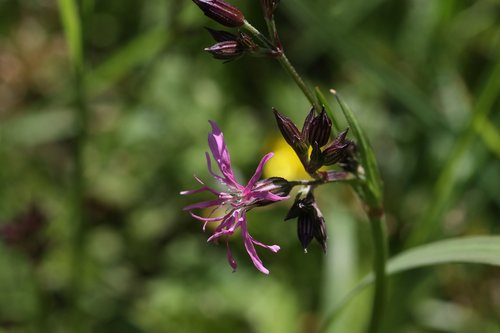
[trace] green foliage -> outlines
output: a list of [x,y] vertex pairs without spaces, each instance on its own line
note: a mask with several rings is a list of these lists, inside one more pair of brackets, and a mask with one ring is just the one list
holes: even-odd
[[[48,222],[39,236],[44,242],[34,256],[25,244],[21,249],[0,244],[0,331],[23,332],[312,332],[343,298],[371,270],[370,232],[361,208],[347,185],[318,188],[317,199],[326,217],[330,239],[326,257],[313,245],[305,255],[296,238],[295,221],[282,222],[291,201],[251,213],[249,228],[256,239],[281,245],[279,254],[259,253],[272,273],[267,278],[256,272],[237,237],[230,243],[240,266],[234,275],[225,260],[225,245],[206,244],[209,232],[182,210],[193,198],[180,197],[178,192],[198,186],[192,174],[209,181],[204,155],[210,118],[223,129],[239,179],[247,179],[278,134],[271,111],[273,105],[300,125],[310,105],[275,60],[246,58],[224,64],[202,51],[213,43],[203,26],[217,28],[189,1],[134,0],[62,1],[0,1],[0,226],[12,221],[34,204],[42,211]],[[281,1],[275,17],[287,56],[310,86],[317,85],[324,91],[334,88],[350,106],[373,149],[383,183],[390,258],[388,273],[402,272],[390,278],[390,291],[383,332],[498,332],[500,313],[496,299],[499,268],[485,265],[448,265],[402,273],[407,269],[447,262],[498,264],[500,193],[499,35],[498,0],[420,0],[291,0]],[[80,68],[87,121],[82,156],[84,193],[80,193],[86,218],[81,246],[84,261],[74,262],[75,140],[79,137],[74,66]],[[338,314],[328,332],[363,332],[371,299],[363,293]],[[229,1],[243,10],[250,24],[265,32],[258,2]],[[328,97],[337,131],[351,126],[349,138],[364,142]],[[75,270],[79,276],[75,294]],[[316,98],[327,105],[317,90]]]

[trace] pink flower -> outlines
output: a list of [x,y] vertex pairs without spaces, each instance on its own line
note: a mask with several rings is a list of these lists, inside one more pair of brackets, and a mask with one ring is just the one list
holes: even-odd
[[[220,222],[214,232],[207,241],[215,241],[224,236],[226,241],[228,261],[234,272],[237,267],[229,246],[228,238],[240,227],[245,247],[256,268],[267,275],[270,271],[264,267],[257,253],[254,244],[276,252],[281,248],[277,245],[266,245],[255,240],[248,232],[246,213],[252,208],[287,199],[290,188],[287,181],[281,178],[272,178],[259,181],[265,163],[272,157],[274,153],[269,153],[262,158],[254,174],[245,187],[236,181],[232,168],[229,153],[225,144],[223,134],[215,122],[211,121],[212,131],[208,136],[208,143],[213,157],[219,168],[221,175],[217,174],[213,171],[210,156],[206,153],[208,169],[212,176],[225,187],[223,191],[218,191],[206,185],[198,177],[194,178],[203,186],[198,189],[180,192],[182,196],[202,192],[209,192],[215,195],[215,199],[201,202],[187,206],[183,209],[189,212],[195,218],[204,222],[204,231],[207,223]],[[194,209],[204,209],[214,207],[213,212],[222,207],[226,209],[227,214],[217,217],[202,217],[193,213]]]

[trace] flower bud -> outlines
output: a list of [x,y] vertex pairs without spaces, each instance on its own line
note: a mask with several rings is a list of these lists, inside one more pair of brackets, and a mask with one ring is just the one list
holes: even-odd
[[281,132],[283,137],[288,144],[293,148],[302,160],[303,155],[307,153],[308,148],[307,144],[303,141],[301,133],[293,122],[288,118],[280,113],[273,107],[273,111],[275,115],[278,126]]
[[326,244],[327,239],[326,226],[324,218],[316,202],[312,192],[308,192],[305,198],[301,198],[299,193],[293,205],[289,211],[285,219],[286,220],[297,217],[297,231],[298,237],[305,251],[307,252],[307,248],[313,238],[317,240],[326,254],[327,242]]
[[229,41],[225,41],[217,43],[210,47],[203,49],[211,54],[215,59],[226,60],[233,60],[239,57],[243,54],[243,50],[237,40],[231,40]]
[[317,142],[320,147],[324,146],[328,141],[331,133],[331,129],[332,123],[326,113],[324,107],[320,114],[312,119],[308,127],[307,136],[308,143],[312,145]]
[[323,160],[324,165],[332,165],[337,163],[344,159],[347,153],[349,145],[352,143],[351,141],[346,139],[346,134],[347,136],[348,128],[342,132],[337,136],[335,140],[330,143],[323,151],[324,161]]
[[271,177],[266,179],[260,180],[255,184],[253,190],[256,191],[263,191],[270,192],[281,197],[287,197],[291,191],[293,186],[285,179],[281,177]]
[[216,42],[220,42],[237,40],[238,38],[239,37],[234,34],[226,31],[221,30],[217,30],[206,27],[207,30]]
[[203,11],[205,15],[217,22],[225,26],[230,27],[240,27],[244,25],[244,16],[242,12],[237,8],[221,0],[192,0]]

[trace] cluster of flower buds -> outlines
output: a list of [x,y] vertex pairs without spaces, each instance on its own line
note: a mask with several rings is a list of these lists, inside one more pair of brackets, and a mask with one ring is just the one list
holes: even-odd
[[317,240],[326,254],[327,246],[327,237],[325,220],[316,202],[311,188],[309,188],[304,198],[303,193],[299,192],[292,207],[285,218],[285,221],[293,218],[297,218],[297,231],[299,240],[303,247],[305,252],[307,252],[307,248],[314,237]]
[[[261,56],[274,57],[279,56],[279,51],[274,47],[268,45],[262,46],[255,42],[250,35],[240,31],[236,34],[225,31],[215,30],[209,28],[207,29],[217,43],[204,50],[212,54],[214,58],[221,60],[229,61],[237,59],[246,54],[259,57]],[[206,16],[223,25],[230,28],[240,28],[244,26],[246,22],[243,13],[237,8],[221,0],[193,0],[194,3],[199,6]],[[262,0],[261,2],[265,15],[272,15],[277,6],[278,0]]]
[[317,171],[323,166],[327,166],[339,163],[344,161],[347,155],[348,148],[352,145],[351,141],[346,139],[347,129],[339,134],[334,140],[330,141],[331,129],[332,123],[330,119],[323,108],[319,115],[316,115],[313,107],[305,119],[301,132],[297,127],[290,119],[280,113],[275,109],[273,109],[277,122],[279,128],[286,142],[293,148],[307,172],[314,177],[318,177]]

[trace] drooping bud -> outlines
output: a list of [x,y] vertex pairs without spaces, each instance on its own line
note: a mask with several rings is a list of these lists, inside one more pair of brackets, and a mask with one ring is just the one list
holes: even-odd
[[273,111],[275,115],[278,126],[282,135],[285,140],[297,153],[302,160],[303,155],[307,153],[308,148],[307,144],[303,141],[301,133],[293,122],[288,118],[280,113],[273,107]]
[[217,43],[208,48],[203,49],[211,54],[215,59],[224,60],[233,60],[239,57],[243,54],[243,50],[240,45],[238,41],[234,40],[228,40],[230,41],[225,41]]
[[297,217],[297,229],[298,237],[305,251],[307,252],[307,248],[313,238],[315,238],[320,244],[324,252],[326,253],[327,243],[326,244],[327,239],[326,226],[324,218],[315,200],[313,193],[309,191],[305,198],[301,198],[301,193],[298,194],[293,205],[286,216],[285,220],[288,220]]
[[220,42],[237,40],[238,38],[239,37],[234,34],[226,31],[221,30],[217,30],[206,27],[207,30],[216,42]]
[[205,15],[217,22],[225,26],[230,27],[239,27],[243,26],[245,21],[243,13],[237,8],[221,0],[192,0],[203,11]]

